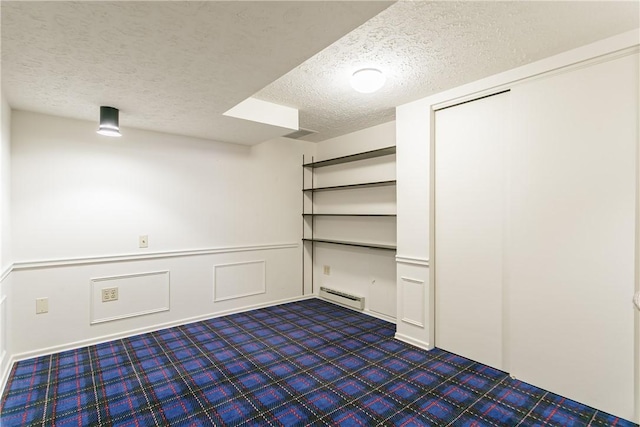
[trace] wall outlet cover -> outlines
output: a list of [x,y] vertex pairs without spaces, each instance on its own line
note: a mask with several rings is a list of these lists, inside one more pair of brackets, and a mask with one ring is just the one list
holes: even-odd
[[48,298],[44,297],[46,298],[37,298],[36,301],[36,314],[40,314],[47,313],[48,311]]
[[113,287],[109,288],[103,288],[101,291],[102,298],[102,302],[109,302],[118,300],[118,287]]

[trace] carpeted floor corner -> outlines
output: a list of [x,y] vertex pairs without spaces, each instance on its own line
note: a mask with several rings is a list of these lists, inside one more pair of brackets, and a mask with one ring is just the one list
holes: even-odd
[[1,426],[233,426],[273,426],[312,425],[365,426],[382,425],[417,426],[634,426],[634,424],[511,378],[505,373],[439,349],[424,351],[394,339],[395,325],[317,299],[313,299],[228,316],[19,362],[14,367],[1,402]]

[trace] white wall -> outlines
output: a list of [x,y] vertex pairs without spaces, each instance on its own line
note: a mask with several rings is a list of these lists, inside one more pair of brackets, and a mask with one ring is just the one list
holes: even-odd
[[[436,109],[504,90],[518,84],[555,73],[565,72],[565,67],[573,66],[577,69],[608,60],[618,55],[626,55],[638,49],[639,32],[636,30],[607,39],[503,73],[398,107],[396,114],[397,136],[398,198],[398,324],[396,337],[426,348],[434,346],[434,301],[433,270],[430,266],[433,244],[430,233],[433,228],[432,184],[431,180],[433,163],[430,157],[432,152],[434,108]],[[636,399],[640,388],[640,366],[637,361],[640,350],[640,320],[636,312],[635,325],[636,368],[634,376],[636,405],[633,417],[627,409],[622,416],[636,421],[640,420],[640,402]],[[640,220],[636,211],[636,252],[640,239]],[[636,265],[636,291],[639,287],[638,280],[640,267]],[[616,108],[604,102],[601,108]],[[599,342],[597,335],[592,337],[592,342]],[[531,268],[537,267],[540,263],[532,263]]]
[[358,153],[396,145],[395,124],[395,120],[348,134],[323,141],[317,144],[316,161]]
[[[303,147],[313,148],[312,144],[285,139],[265,143],[255,148],[124,128],[122,138],[109,138],[95,134],[95,123],[65,119],[16,110],[13,119],[14,132],[12,157],[13,195],[12,199],[14,258],[20,262],[51,259],[153,252],[171,250],[263,244],[295,241],[299,227],[293,227],[299,193],[300,168],[288,168],[284,165],[299,164]],[[138,235],[149,235],[149,249],[138,249]]]
[[11,117],[11,109],[2,95],[0,107],[1,119],[0,142],[0,391],[4,384],[9,368],[9,357],[11,349],[9,345],[10,335],[10,329],[7,321],[9,317],[10,285],[11,278],[10,271],[12,261],[11,246],[10,190]]
[[[315,144],[282,138],[251,147],[125,128],[121,138],[107,138],[95,134],[96,123],[62,118],[14,110],[12,150],[12,204],[14,261],[12,302],[13,352],[19,358],[98,341],[117,336],[247,308],[301,297],[300,237],[301,229],[300,159],[304,153],[311,155]],[[91,301],[95,296],[90,279],[154,272],[169,271],[169,310],[91,325]],[[215,285],[228,287],[218,292],[232,299],[214,302],[214,265],[265,261],[265,282],[245,285],[265,292],[243,297],[229,282]],[[163,304],[151,290],[146,298],[124,280],[120,301],[107,303],[117,313],[133,313]],[[49,313],[35,315],[35,298],[49,297]],[[145,250],[138,247],[138,235],[148,235],[149,247]],[[261,281],[250,269],[239,268],[239,274]],[[161,281],[157,283],[159,294],[167,291]],[[143,286],[156,286],[152,280]]]
[[421,102],[401,106],[396,109],[397,159],[397,263],[397,312],[398,318],[396,337],[402,340],[424,348],[432,348],[434,344],[434,290],[430,283],[429,257],[432,243],[430,237],[431,217],[433,213],[431,207],[431,121],[432,113],[429,106]]
[[[315,247],[314,291],[317,295],[320,285],[365,297],[365,312],[390,320],[395,317],[395,252],[393,251],[318,243]],[[396,214],[396,186],[320,192],[315,194],[315,213],[373,213]],[[394,245],[396,241],[396,221],[394,217],[316,217],[315,236],[341,240],[370,242]],[[315,169],[315,187],[339,185],[396,179],[395,156],[387,156],[368,160]],[[318,143],[316,161],[343,156],[395,145],[395,121],[383,124]],[[324,275],[324,266],[330,267],[330,275]]]
[[434,314],[434,290],[431,284],[433,270],[429,266],[433,243],[429,233],[433,226],[432,193],[432,152],[434,108],[458,103],[509,88],[511,84],[568,66],[590,60],[637,44],[638,30],[613,37],[502,73],[397,107],[396,112],[397,157],[398,263],[398,317],[406,317],[408,322],[398,322],[397,337],[425,348],[432,348],[434,344],[433,318]]
[[12,264],[11,243],[11,232],[10,199],[11,191],[10,182],[11,130],[11,110],[6,100],[2,96],[0,109],[1,113],[0,156],[0,256],[0,275]]

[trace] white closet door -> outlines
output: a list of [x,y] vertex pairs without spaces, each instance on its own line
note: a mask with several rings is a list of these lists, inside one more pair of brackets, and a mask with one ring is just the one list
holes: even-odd
[[628,419],[634,418],[634,381],[634,311],[632,299],[634,293],[638,140],[638,54],[529,82],[511,89],[511,97],[514,119],[514,144],[510,145],[509,234],[507,246],[507,269],[511,373],[518,378],[575,400]]
[[503,370],[502,356],[503,302],[502,270],[504,204],[504,153],[509,114],[509,93],[504,93],[435,112],[435,252],[434,257],[435,279],[435,346]]

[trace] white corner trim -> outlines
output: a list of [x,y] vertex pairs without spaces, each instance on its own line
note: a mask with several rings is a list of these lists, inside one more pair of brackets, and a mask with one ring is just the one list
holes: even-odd
[[0,274],[0,283],[4,281],[10,274],[13,270],[15,265],[11,264]]
[[225,253],[252,251],[277,250],[284,249],[296,248],[300,245],[297,243],[278,243],[274,244],[224,247],[186,250],[165,251],[161,251],[150,253],[145,253],[114,255],[99,256],[76,258],[69,258],[46,260],[26,261],[14,262],[12,269],[13,271],[26,270],[49,267],[72,266],[76,265],[145,260],[164,258],[198,256]]
[[396,255],[396,262],[398,263],[409,264],[418,265],[422,266],[429,267],[429,263],[430,263],[428,258],[410,257],[408,256]]
[[434,348],[435,347],[431,345],[427,342],[416,339],[399,333],[396,333],[394,337],[394,338],[398,340],[414,346],[417,347],[421,348],[425,350],[430,350]]

